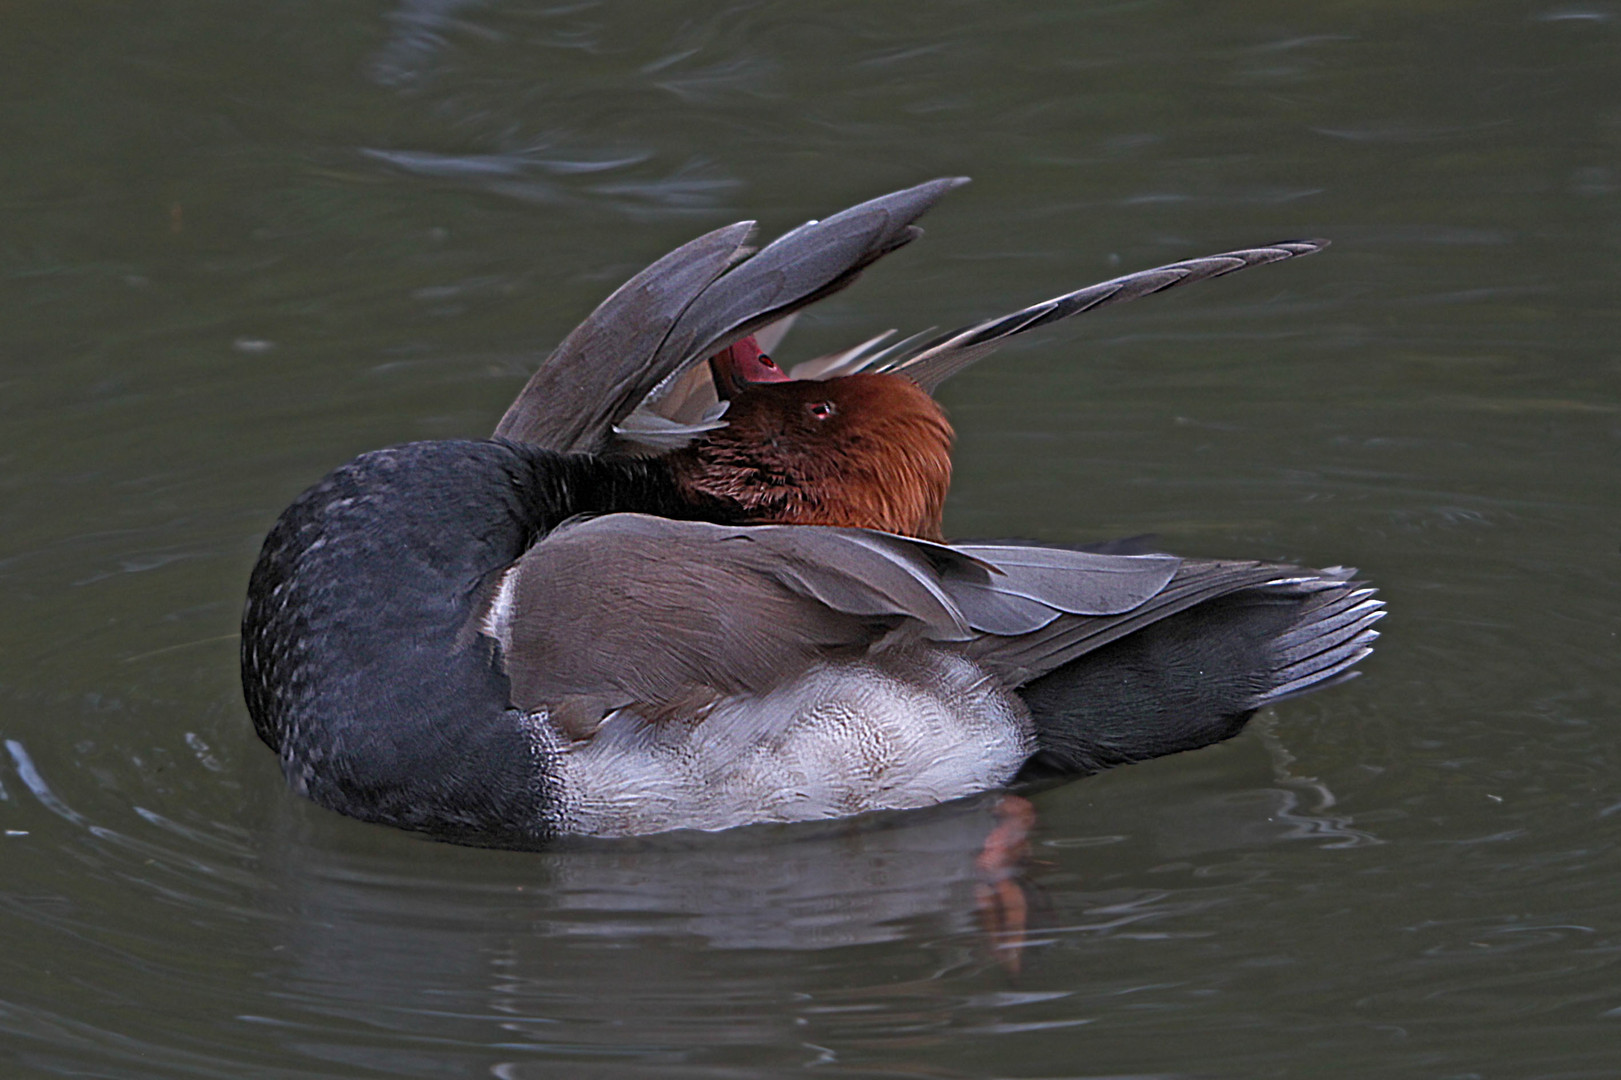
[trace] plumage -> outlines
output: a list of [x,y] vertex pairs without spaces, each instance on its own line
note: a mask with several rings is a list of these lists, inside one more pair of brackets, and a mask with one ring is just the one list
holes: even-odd
[[686,369],[752,332],[851,284],[866,265],[921,235],[910,223],[965,179],[940,179],[872,200],[820,221],[807,222],[751,255],[744,249],[755,223],[741,222],[688,242],[634,277],[606,300],[542,363],[498,425],[494,435],[560,451],[598,452],[608,447],[613,426],[650,398],[656,402]]
[[885,348],[879,347],[893,334],[892,330],[848,350],[795,365],[790,374],[797,379],[828,379],[866,372],[905,374],[912,382],[931,392],[949,377],[985,357],[1011,337],[1080,314],[1157,293],[1176,286],[1215,278],[1243,269],[1319,252],[1329,244],[1325,239],[1284,242],[1197,258],[1136,272],[1067,293],[1005,315],[979,321],[933,337],[921,332]]
[[669,457],[678,485],[707,515],[725,520],[863,527],[937,539],[952,472],[950,453],[954,432],[938,405],[910,380],[872,375],[857,375],[829,382],[777,381],[750,385],[731,400],[724,426]]
[[912,221],[961,180],[936,180],[794,229],[750,255],[747,223],[714,231],[669,254],[614,293],[536,371],[489,440],[417,443],[361,455],[300,496],[272,528],[251,579],[243,618],[242,671],[249,712],[295,790],[348,815],[471,843],[530,846],[568,832],[607,836],[816,818],[925,805],[1022,780],[1072,775],[1207,744],[1235,733],[1256,708],[1343,678],[1370,649],[1383,605],[1347,571],[1005,543],[943,544],[939,515],[950,483],[952,427],[926,390],[1011,335],[1087,309],[1321,248],[1315,240],[1250,249],[1126,276],[882,356],[863,347],[790,379],[764,354],[795,310],[846,285],[870,262],[919,234]]

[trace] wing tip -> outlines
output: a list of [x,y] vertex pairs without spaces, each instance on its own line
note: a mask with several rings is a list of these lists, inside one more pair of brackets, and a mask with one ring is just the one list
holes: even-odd
[[1276,248],[1288,251],[1291,256],[1300,257],[1317,253],[1332,245],[1331,239],[1317,237],[1315,238],[1305,238],[1274,242],[1266,247]]

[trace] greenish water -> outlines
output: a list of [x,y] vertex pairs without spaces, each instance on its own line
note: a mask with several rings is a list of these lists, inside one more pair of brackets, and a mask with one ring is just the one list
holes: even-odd
[[[1621,307],[1621,10],[1599,3],[560,5],[489,1],[92,4],[18,0],[0,12],[0,1069],[7,1077],[730,1077],[806,1072],[841,1077],[1609,1077],[1621,1072],[1621,528]],[[1033,929],[1015,976],[976,920],[973,859],[994,821],[984,800],[868,823],[576,847],[535,855],[460,850],[340,819],[287,795],[239,700],[233,635],[248,570],[267,526],[297,492],[355,452],[403,440],[486,434],[537,358],[625,276],[692,234],[747,216],[772,231],[937,174],[975,176],[927,219],[928,236],[801,321],[786,360],[896,328],[954,325],[1133,268],[1296,235],[1333,238],[1329,252],[1099,314],[1010,348],[943,391],[961,438],[948,533],[1076,540],[1153,531],[1174,551],[1360,565],[1392,608],[1364,679],[1264,714],[1236,741],[1043,792],[1029,873]]]

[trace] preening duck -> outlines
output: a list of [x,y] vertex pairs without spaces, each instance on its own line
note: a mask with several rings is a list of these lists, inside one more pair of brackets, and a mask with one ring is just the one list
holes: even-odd
[[242,676],[251,717],[295,790],[343,814],[471,843],[530,847],[564,834],[615,836],[826,818],[927,805],[1036,778],[1079,775],[1227,739],[1260,707],[1345,678],[1371,648],[1382,603],[1347,570],[1006,544],[946,545],[939,534],[954,435],[932,389],[1012,335],[1109,304],[1321,249],[1317,240],[1277,244],[1177,263],[1125,276],[927,340],[875,341],[782,372],[768,356],[793,312],[848,285],[866,265],[918,236],[914,221],[960,180],[943,179],[888,195],[798,228],[750,254],[748,221],[711,232],[665,256],[616,291],[541,364],[488,440],[420,442],[367,453],[340,467],[294,501],[271,529],[250,580],[242,627]]

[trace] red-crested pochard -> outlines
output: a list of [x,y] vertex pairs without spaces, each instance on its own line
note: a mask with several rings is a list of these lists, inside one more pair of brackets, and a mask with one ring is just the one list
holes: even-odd
[[926,341],[874,342],[782,372],[768,356],[789,314],[849,284],[866,265],[919,235],[912,222],[961,180],[941,179],[800,226],[751,255],[749,222],[718,229],[668,254],[614,293],[543,362],[488,440],[418,442],[361,455],[298,497],[271,529],[250,582],[242,627],[242,675],[251,717],[295,790],[341,813],[472,843],[529,847],[566,834],[614,836],[829,818],[881,809],[915,808],[1028,780],[1070,776],[1206,745],[1235,734],[1257,708],[1342,679],[1370,650],[1383,604],[1347,570],[1028,545],[942,543],[939,521],[951,474],[952,429],[929,392],[1008,336],[1108,304],[1320,249],[1317,240],[1277,244],[1172,264],[1106,282]]

